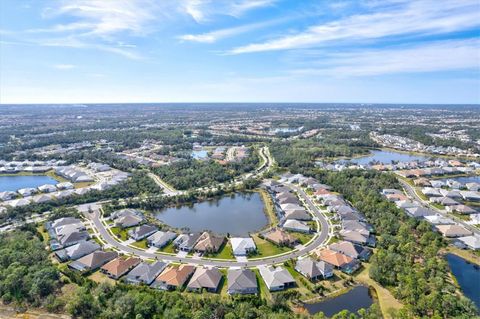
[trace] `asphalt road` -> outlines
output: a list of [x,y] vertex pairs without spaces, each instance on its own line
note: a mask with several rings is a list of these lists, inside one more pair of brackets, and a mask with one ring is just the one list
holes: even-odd
[[170,262],[179,262],[205,266],[230,267],[253,267],[265,265],[271,265],[285,262],[285,261],[305,255],[316,249],[326,242],[328,238],[329,228],[329,224],[321,212],[312,202],[301,188],[293,185],[286,185],[290,188],[296,190],[298,194],[304,201],[314,216],[318,218],[321,228],[319,235],[307,245],[298,250],[294,250],[287,254],[279,256],[266,257],[259,260],[250,260],[245,262],[233,261],[223,261],[204,259],[197,259],[190,257],[180,257],[158,253],[152,253],[123,244],[120,242],[109,233],[100,219],[100,213],[97,209],[92,212],[84,212],[85,217],[92,221],[94,226],[97,230],[104,241],[108,244],[122,252],[136,255],[140,257],[157,259]]
[[457,223],[462,225],[463,226],[467,229],[478,235],[480,235],[480,230],[473,226],[466,223],[462,220],[457,217],[447,213],[446,212],[435,207],[428,202],[419,197],[412,186],[403,180],[402,179],[398,179],[407,193],[410,198],[412,198],[421,203],[425,206],[436,211],[439,214],[447,218],[453,219]]

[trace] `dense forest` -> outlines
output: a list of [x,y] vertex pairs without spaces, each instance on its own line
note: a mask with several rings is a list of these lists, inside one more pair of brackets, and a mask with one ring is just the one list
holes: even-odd
[[251,149],[251,155],[239,162],[231,162],[223,165],[211,160],[201,161],[191,159],[152,169],[160,178],[175,188],[180,190],[184,190],[213,185],[226,182],[232,180],[234,177],[256,169],[259,165],[260,161],[258,154]]
[[368,154],[369,150],[365,147],[372,147],[377,145],[366,137],[360,134],[358,140],[348,140],[344,135],[339,133],[335,137],[330,135],[319,139],[303,139],[287,141],[278,141],[270,143],[270,151],[280,167],[288,167],[290,170],[295,171],[305,167],[314,167],[316,159],[321,158],[349,157],[356,155]]
[[472,318],[476,316],[476,309],[472,301],[458,294],[455,286],[450,277],[447,263],[441,255],[439,251],[445,244],[441,236],[432,230],[430,225],[425,221],[420,221],[409,217],[392,203],[385,200],[380,194],[381,189],[386,188],[399,187],[396,179],[393,175],[372,171],[347,170],[342,172],[312,171],[306,173],[314,176],[322,182],[332,186],[335,190],[340,192],[358,209],[365,214],[369,222],[373,224],[379,237],[376,251],[371,260],[370,277],[391,290],[396,298],[403,302],[405,306],[397,316],[403,317],[454,318]]

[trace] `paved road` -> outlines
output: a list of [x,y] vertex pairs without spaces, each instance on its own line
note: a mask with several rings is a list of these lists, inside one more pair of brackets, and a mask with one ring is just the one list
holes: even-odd
[[467,229],[478,235],[480,235],[480,230],[477,228],[473,226],[468,224],[464,221],[457,217],[453,215],[449,214],[444,211],[439,209],[428,202],[419,197],[412,186],[403,180],[402,179],[398,179],[407,193],[408,196],[423,204],[425,206],[436,211],[436,212],[445,217],[448,218],[452,219],[459,224],[463,226]]
[[96,209],[90,212],[84,210],[85,217],[92,221],[94,226],[104,241],[111,246],[125,253],[133,254],[145,258],[155,258],[166,261],[188,263],[198,265],[225,267],[252,267],[282,263],[288,260],[305,255],[316,249],[326,242],[328,238],[329,229],[329,225],[324,216],[308,197],[303,190],[296,186],[289,184],[287,186],[296,191],[308,206],[309,209],[319,221],[321,228],[319,235],[311,242],[307,245],[297,250],[294,250],[287,255],[267,257],[260,260],[252,260],[244,262],[234,261],[222,261],[203,259],[195,259],[191,257],[180,257],[158,253],[153,253],[125,245],[120,242],[109,233],[100,219],[100,211]]

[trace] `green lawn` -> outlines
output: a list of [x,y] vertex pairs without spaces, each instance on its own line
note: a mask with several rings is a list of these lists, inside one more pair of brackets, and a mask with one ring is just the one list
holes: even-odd
[[161,250],[162,252],[174,254],[176,253],[175,248],[172,240],[168,245],[164,246]]
[[470,216],[469,215],[461,214],[453,212],[449,213],[456,217],[460,219],[465,221],[469,221],[470,220]]
[[132,243],[131,245],[135,247],[143,249],[147,249],[148,248],[147,241],[148,240],[144,239],[143,240]]
[[252,237],[256,245],[257,249],[257,254],[251,257],[254,258],[258,258],[276,255],[290,251],[292,250],[288,247],[281,247],[274,244],[257,236],[258,235],[253,235]]
[[271,295],[270,292],[267,287],[265,283],[261,277],[259,272],[258,269],[253,269],[257,279],[257,283],[259,291],[260,297],[268,301],[272,300],[271,299]]
[[212,258],[225,259],[235,259],[234,255],[233,257],[233,252],[231,247],[232,246],[227,243],[224,243],[220,249],[218,253],[213,255]]
[[113,227],[109,229],[111,230],[111,232],[116,236],[122,240],[127,240],[128,238],[127,230],[119,227]]
[[313,234],[309,234],[297,232],[296,231],[293,235],[299,240],[301,244],[305,244],[309,241],[310,241],[313,236]]

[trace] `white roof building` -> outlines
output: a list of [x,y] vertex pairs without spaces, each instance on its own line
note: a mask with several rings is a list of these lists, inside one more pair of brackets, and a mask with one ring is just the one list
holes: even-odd
[[230,238],[230,242],[232,247],[233,254],[236,256],[244,256],[248,254],[248,253],[256,250],[256,246],[255,243],[252,238],[243,238],[233,237],[235,238]]
[[284,229],[294,231],[308,233],[311,231],[310,227],[304,222],[292,219],[288,219],[284,222],[283,227]]
[[259,266],[258,268],[261,276],[269,290],[272,291],[282,290],[295,285],[295,281],[292,275],[288,271],[288,270],[280,266],[275,268],[274,266]]

